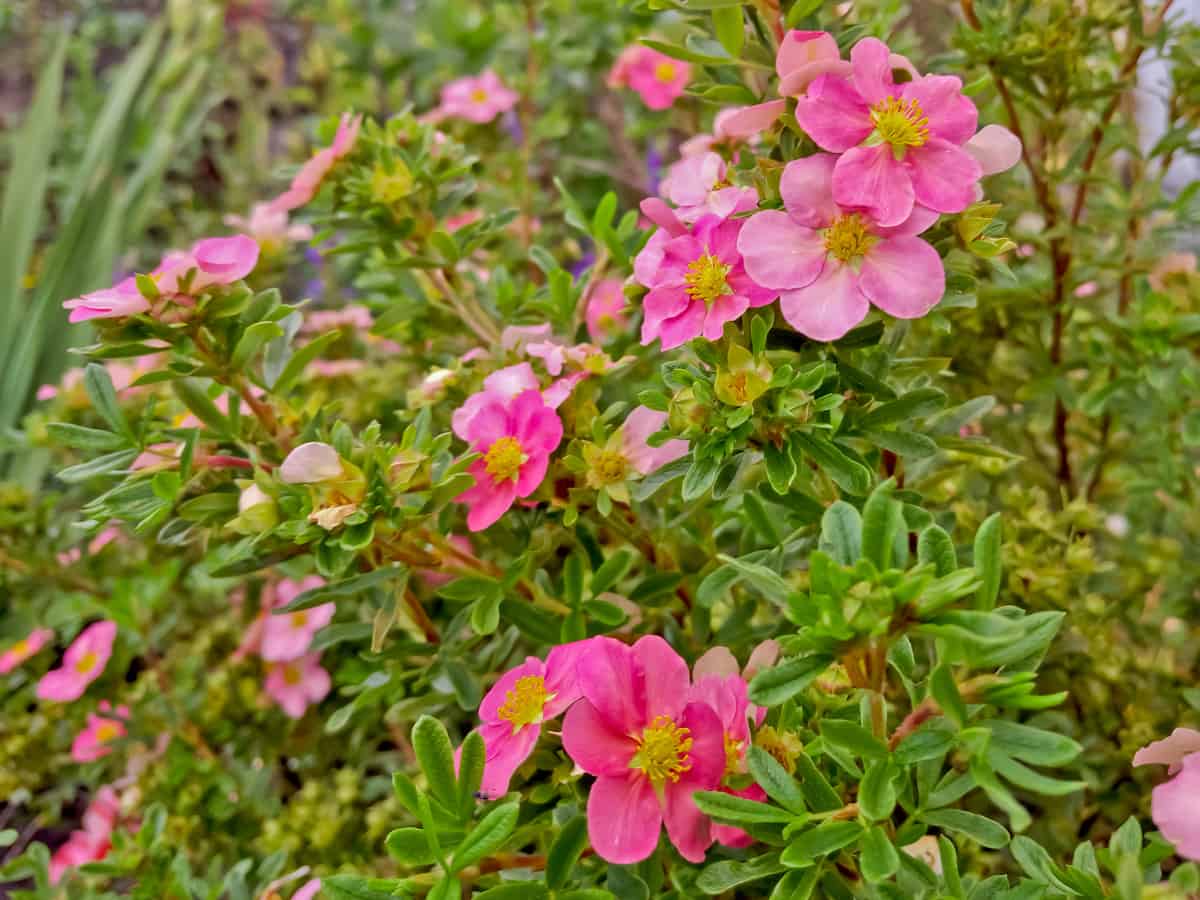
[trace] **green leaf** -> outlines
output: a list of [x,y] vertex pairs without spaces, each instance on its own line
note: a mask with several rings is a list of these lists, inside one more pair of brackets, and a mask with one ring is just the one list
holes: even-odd
[[882,827],[876,825],[864,835],[859,846],[861,852],[859,866],[863,876],[869,883],[877,883],[890,877],[899,869],[900,863],[898,852]]
[[[505,883],[473,895],[474,900],[542,900],[550,895],[546,886],[538,882],[520,881]],[[612,897],[606,891],[596,891],[598,897],[604,898]]]
[[845,501],[837,501],[830,506],[823,515],[821,525],[821,549],[828,553],[838,562],[844,565],[851,565],[857,561],[861,554],[862,540],[862,520],[857,510]]
[[718,40],[731,57],[739,57],[743,46],[745,35],[745,28],[741,6],[731,6],[713,9],[712,14],[713,28]]
[[894,499],[895,480],[889,479],[876,487],[864,505],[862,516],[861,549],[862,556],[873,563],[880,572],[891,568],[893,548],[897,537],[905,528],[902,504]]
[[285,394],[298,379],[308,364],[317,358],[326,347],[338,339],[341,335],[340,331],[335,330],[321,335],[313,339],[295,351],[287,362],[278,378],[270,387],[273,392],[281,395]]
[[841,798],[825,778],[810,757],[802,751],[795,758],[796,776],[801,785],[801,789],[810,808],[817,812],[826,812],[841,808],[843,804]]
[[929,691],[942,710],[960,729],[966,727],[968,715],[967,709],[948,666],[943,665],[936,668],[931,675],[929,681]]
[[500,607],[505,595],[501,590],[492,590],[484,593],[472,606],[470,618],[472,629],[481,636],[494,633],[498,627],[500,618]]
[[593,573],[590,585],[590,590],[594,596],[607,591],[611,588],[625,575],[633,561],[633,552],[623,547],[610,555]]
[[136,450],[124,450],[107,454],[59,471],[56,476],[59,480],[69,483],[81,482],[97,476],[125,469],[131,464],[138,454]]
[[273,610],[273,614],[283,614],[306,609],[319,605],[333,598],[357,595],[369,589],[394,580],[401,582],[399,589],[403,589],[403,583],[407,581],[409,570],[402,564],[391,564],[366,573],[316,587],[301,593],[292,601],[284,606]]
[[778,853],[769,853],[747,861],[725,860],[711,864],[705,867],[696,881],[696,887],[711,896],[722,894],[737,887],[786,871],[786,867],[780,861]]
[[457,789],[458,801],[457,809],[460,821],[468,821],[477,803],[476,795],[480,788],[486,760],[486,748],[482,737],[478,731],[473,731],[462,741],[458,771],[458,785]]
[[920,563],[934,565],[937,576],[946,576],[957,569],[957,558],[953,542],[949,534],[943,529],[936,525],[930,525],[921,532],[918,539],[918,559]]
[[128,445],[128,439],[113,432],[66,423],[51,422],[46,425],[47,431],[52,440],[65,446],[86,450],[101,451],[112,451]]
[[982,580],[977,595],[976,607],[985,610],[995,609],[1001,581],[1001,557],[1002,525],[999,513],[994,513],[982,523],[976,534],[974,544],[974,565]]
[[323,900],[395,900],[393,892],[396,882],[392,880],[382,879],[370,879],[349,875],[322,876],[320,892]]
[[879,821],[889,819],[897,801],[897,793],[894,781],[895,771],[887,761],[878,761],[868,766],[859,785],[858,804],[861,813],[870,821]]
[[836,851],[858,840],[863,831],[862,825],[856,821],[827,821],[812,829],[805,832],[791,842],[781,855],[781,862],[790,867],[804,867],[810,865],[817,858]]
[[788,606],[789,598],[796,592],[778,573],[764,565],[725,555],[719,553],[718,560],[734,569],[743,579],[751,584],[769,600],[780,606]]
[[802,815],[807,812],[807,804],[798,784],[774,757],[757,746],[751,746],[747,754],[748,765],[750,773],[771,799],[796,815]]
[[739,824],[762,823],[790,823],[794,817],[792,813],[769,804],[755,801],[716,791],[698,791],[693,794],[693,799],[696,805],[703,813],[724,822]]
[[984,847],[991,848],[998,848],[1006,846],[1010,839],[1009,832],[1001,825],[981,815],[961,810],[946,809],[922,812],[921,819],[927,823],[936,827],[961,833],[974,840]]
[[1061,870],[1042,847],[1031,839],[1024,836],[1016,836],[1010,844],[1010,852],[1025,874],[1038,883],[1060,890],[1072,896],[1080,896],[1080,894],[1064,881]]
[[880,405],[862,417],[856,424],[861,428],[877,428],[882,425],[925,417],[939,410],[945,405],[946,396],[941,390],[926,388],[913,391],[894,400]]
[[448,811],[458,809],[458,793],[454,767],[454,754],[451,742],[444,726],[436,719],[428,715],[422,715],[412,728],[412,744],[418,762],[427,779],[432,796]]
[[907,766],[930,759],[938,758],[950,750],[954,743],[954,735],[948,728],[931,725],[926,725],[906,737],[893,751],[893,758],[898,765]]
[[385,846],[390,856],[402,865],[416,867],[432,865],[434,858],[423,830],[419,828],[407,827],[393,830],[386,837]]
[[786,445],[782,449],[777,447],[772,443],[767,443],[763,448],[764,463],[768,481],[777,494],[786,495],[797,473],[797,465],[794,457],[789,451]]
[[820,730],[822,737],[828,742],[866,760],[884,760],[888,755],[888,750],[885,744],[861,726],[848,720],[827,718],[821,721]]
[[517,824],[520,808],[519,802],[511,801],[493,808],[469,833],[454,851],[453,860],[454,871],[460,871],[495,853],[511,835]]
[[284,330],[274,321],[259,321],[246,328],[234,349],[230,362],[232,368],[240,371],[245,369],[247,365],[268,342],[284,335]]
[[588,846],[587,819],[582,815],[578,815],[565,824],[548,852],[545,871],[546,883],[552,890],[559,890],[565,885],[583,851]]
[[720,461],[709,458],[704,459],[693,459],[684,477],[682,489],[682,499],[686,502],[691,502],[699,499],[710,491],[720,469]]
[[854,495],[864,495],[870,489],[873,479],[871,471],[865,466],[848,455],[841,447],[822,437],[801,432],[796,432],[791,435],[793,449],[806,453],[815,460],[818,464],[842,490]]
[[782,663],[758,672],[751,681],[749,692],[750,698],[754,703],[764,706],[777,706],[806,689],[814,680],[826,670],[833,660],[832,656],[824,654],[812,654],[805,656],[791,658]]
[[203,423],[215,432],[222,435],[229,434],[229,421],[219,410],[209,396],[203,381],[192,378],[181,378],[171,383],[176,394],[188,409]]
[[426,900],[459,900],[461,893],[461,884],[457,877],[450,876],[446,876],[436,884],[427,896]]
[[129,440],[133,441],[133,434],[120,408],[111,378],[104,366],[96,363],[88,363],[84,375],[84,386],[91,402],[96,411],[106,422],[113,431],[125,435]]
[[991,746],[1010,756],[1032,764],[1055,767],[1067,765],[1075,759],[1082,750],[1081,745],[1069,737],[1034,727],[1004,720],[987,720],[979,723],[979,727],[987,728],[991,733]]

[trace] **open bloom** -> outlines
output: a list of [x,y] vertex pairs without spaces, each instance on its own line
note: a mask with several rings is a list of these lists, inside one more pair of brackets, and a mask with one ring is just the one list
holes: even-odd
[[713,840],[710,821],[698,810],[692,798],[695,791],[716,789],[725,769],[724,737],[720,719],[706,703],[689,700],[690,680],[686,662],[660,637],[647,635],[630,647],[606,636],[593,639],[587,653],[581,654],[576,668],[583,697],[567,711],[563,727],[563,748],[579,767],[597,777],[590,790],[587,810],[590,842],[600,857],[612,863],[629,864],[648,858],[655,850],[662,825],[685,860],[700,863]]
[[29,635],[10,646],[0,655],[0,675],[7,674],[42,649],[54,637],[54,632],[47,628],[40,628],[32,630]]
[[614,278],[608,278],[595,283],[588,293],[585,310],[585,319],[589,336],[598,343],[602,343],[623,333],[628,325],[628,318],[622,280]]
[[946,214],[961,211],[974,201],[982,167],[963,146],[975,133],[978,113],[973,102],[962,93],[961,79],[951,76],[921,76],[900,84],[894,83],[892,57],[886,45],[873,37],[860,40],[851,51],[852,78],[827,73],[815,79],[798,102],[796,113],[798,124],[823,149],[840,154],[833,176],[833,195],[841,206],[866,210],[882,226],[897,226],[910,217],[915,203]]
[[[697,676],[691,690],[691,701],[707,704],[716,714],[722,725],[725,760],[722,780],[744,773],[746,769],[745,756],[751,741],[748,714],[751,708],[748,698],[747,683],[737,673],[722,676],[714,675]],[[729,847],[747,847],[754,841],[743,829],[733,826],[712,824],[712,833],[715,840]],[[751,784],[735,790],[724,785],[720,790],[742,798],[763,801],[768,797],[758,784]]]
[[637,92],[647,107],[653,110],[666,110],[683,94],[690,79],[691,69],[689,64],[675,59],[644,45],[632,45],[623,50],[610,71],[607,81],[610,87],[626,86]]
[[[330,602],[304,610],[267,616],[264,626],[260,654],[264,660],[275,662],[293,660],[303,656],[309,648],[316,633],[330,623],[337,609],[334,603]],[[325,580],[316,574],[300,580],[282,579],[275,585],[276,607],[286,606],[302,593],[325,584]]]
[[706,213],[724,218],[753,209],[757,203],[757,194],[754,188],[731,185],[727,179],[727,165],[718,153],[710,152],[686,157],[673,165],[661,186],[661,193],[677,206],[676,215],[683,223],[693,223]]
[[310,653],[297,659],[270,664],[264,687],[266,692],[290,718],[296,719],[301,718],[310,704],[320,702],[331,690],[331,677],[320,665],[320,653]]
[[128,277],[111,287],[88,293],[81,296],[64,302],[63,307],[70,311],[69,321],[73,323],[98,318],[120,318],[139,314],[151,308],[149,302],[140,292],[133,277]]
[[485,696],[479,708],[480,732],[486,746],[486,760],[481,786],[482,793],[489,798],[506,794],[512,773],[526,761],[537,743],[543,723],[558,716],[580,697],[576,673],[576,661],[589,642],[581,641],[555,647],[544,662],[536,657],[528,657],[525,662],[505,673]]
[[117,631],[117,624],[109,619],[91,624],[79,634],[65,653],[62,666],[46,673],[37,686],[37,696],[44,700],[67,702],[77,700],[92,682],[102,674],[111,655],[112,647]]
[[119,814],[119,801],[115,791],[110,785],[99,789],[83,816],[83,828],[72,832],[67,841],[55,851],[50,861],[49,872],[51,882],[57,884],[68,868],[104,859],[111,847],[111,839]]
[[667,419],[667,413],[653,410],[645,406],[637,406],[627,417],[621,429],[623,456],[638,473],[644,476],[685,455],[689,448],[688,441],[680,439],[671,439],[656,447],[649,446],[648,438],[662,428]]
[[[643,300],[644,317],[641,340],[644,346],[659,338],[664,350],[673,349],[700,335],[712,341],[719,339],[726,324],[737,319],[749,308],[763,306],[772,302],[779,293],[760,285],[748,275],[737,245],[743,221],[705,214],[688,230],[678,223],[657,233],[643,249],[635,263],[635,277],[650,290]],[[670,224],[670,211],[643,202],[659,225]]]
[[362,115],[354,116],[347,113],[341,117],[332,145],[317,151],[299,170],[288,189],[268,204],[270,210],[287,212],[309,203],[316,194],[323,180],[336,163],[352,151],[362,123]]
[[528,497],[542,482],[547,471],[550,454],[557,448],[562,438],[563,426],[557,414],[536,390],[526,390],[510,401],[490,396],[466,427],[466,438],[474,450],[484,455],[473,463],[469,470],[475,479],[475,485],[457,497],[455,501],[469,505],[467,523],[470,530],[478,531],[493,525],[512,505],[516,499]]
[[111,743],[127,734],[123,719],[127,720],[130,714],[129,707],[122,705],[113,711],[111,704],[106,700],[99,703],[98,708],[105,716],[89,712],[85,728],[77,734],[72,743],[71,754],[73,760],[80,763],[98,760],[108,755],[112,751]]
[[189,251],[168,253],[151,275],[160,293],[196,295],[208,287],[230,285],[246,277],[256,267],[260,248],[254,239],[246,235],[236,235],[231,237],[206,238],[197,242]]
[[441,91],[440,104],[436,112],[437,117],[461,118],[474,123],[484,123],[492,121],[496,116],[513,108],[519,100],[519,94],[505,86],[495,71],[488,69],[478,75],[456,79],[446,84]]
[[864,319],[871,303],[897,318],[917,318],[927,313],[941,299],[946,284],[942,261],[934,248],[916,236],[936,220],[936,214],[918,206],[908,220],[895,228],[882,228],[865,213],[838,205],[835,199],[834,181],[839,160],[831,154],[820,154],[789,162],[779,184],[786,211],[765,210],[750,217],[737,240],[749,275],[759,283],[779,290],[782,315],[796,330],[815,340],[836,340]]

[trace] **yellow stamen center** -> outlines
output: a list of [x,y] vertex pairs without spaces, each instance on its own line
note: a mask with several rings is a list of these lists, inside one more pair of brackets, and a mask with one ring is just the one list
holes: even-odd
[[677,76],[677,68],[674,63],[666,62],[661,62],[656,65],[654,72],[656,80],[665,84],[673,82]]
[[18,641],[9,648],[9,652],[18,658],[23,658],[29,654],[30,646],[28,639],[23,639]]
[[904,100],[892,96],[875,104],[872,108],[871,117],[880,139],[900,151],[908,147],[922,147],[928,140],[930,135],[928,118],[915,98]]
[[722,263],[720,259],[711,254],[706,254],[690,262],[684,278],[688,295],[694,299],[710,304],[730,291],[727,279],[731,266]]
[[76,671],[81,674],[86,674],[92,671],[98,663],[98,657],[96,653],[88,651],[80,658],[75,667]]
[[283,667],[283,679],[286,684],[292,686],[299,684],[302,679],[302,674],[299,668],[292,664],[285,664]]
[[513,688],[505,693],[505,702],[500,707],[497,714],[500,718],[512,723],[514,733],[527,725],[540,723],[546,702],[554,696],[546,691],[543,676],[523,676],[518,678]]
[[516,480],[523,463],[527,460],[520,443],[516,438],[506,436],[496,440],[487,451],[484,459],[486,471],[497,484],[509,480]]
[[305,627],[307,623],[307,613],[304,611],[299,611],[291,614],[290,619],[293,628],[300,629]]
[[476,103],[483,103],[488,99],[488,95],[487,91],[481,88],[476,88],[470,93],[471,100]]
[[660,787],[667,781],[678,782],[681,776],[692,768],[690,754],[693,744],[689,728],[678,726],[670,716],[658,716],[643,731],[641,738],[637,740],[637,751],[630,763],[631,767],[640,769],[651,781],[656,788]]
[[729,777],[736,774],[740,768],[741,758],[742,742],[735,739],[727,733],[724,736],[724,745],[726,760],[726,764],[723,777]]
[[876,240],[868,229],[866,222],[856,213],[850,213],[838,217],[822,234],[825,250],[842,262],[849,262],[866,254]]
[[614,451],[603,451],[597,458],[593,465],[593,471],[597,479],[604,484],[616,483],[624,480],[626,475],[628,463],[624,455]]
[[106,721],[96,727],[95,736],[98,743],[107,743],[117,738],[120,733],[120,729],[115,723]]

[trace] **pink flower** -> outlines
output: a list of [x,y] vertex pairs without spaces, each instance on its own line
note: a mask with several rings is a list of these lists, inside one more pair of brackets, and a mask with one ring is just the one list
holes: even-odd
[[339,308],[310,311],[302,323],[301,330],[307,333],[321,333],[343,328],[362,331],[367,331],[373,326],[373,316],[368,308],[360,304],[352,304]]
[[455,501],[469,505],[467,521],[470,531],[479,531],[492,525],[508,510],[516,499],[527,497],[537,489],[545,477],[550,455],[560,443],[563,432],[561,420],[537,390],[525,390],[513,399],[506,401],[491,394],[466,427],[466,437],[473,450],[485,455],[472,463],[469,470],[475,479],[475,485],[457,497]]
[[329,674],[320,665],[320,653],[311,653],[294,660],[270,664],[264,686],[266,692],[290,718],[296,719],[301,718],[310,704],[320,702],[331,691],[331,680]]
[[498,400],[505,401],[513,399],[525,391],[540,389],[540,383],[530,364],[525,362],[497,370],[485,378],[482,390],[470,396],[459,409],[453,413],[451,423],[454,434],[463,440],[470,441],[470,424],[481,410]]
[[734,186],[727,181],[727,167],[725,162],[715,151],[699,155],[686,157],[673,165],[661,186],[662,193],[677,206],[676,215],[684,223],[692,223],[709,213],[723,218],[756,208],[758,198],[754,188]]
[[111,743],[126,735],[127,731],[122,719],[127,720],[130,714],[129,708],[123,705],[116,708],[114,716],[110,702],[104,700],[99,703],[98,710],[109,715],[88,714],[86,727],[74,737],[70,754],[75,762],[82,763],[98,760],[111,753]]
[[[726,324],[737,319],[749,308],[768,305],[779,293],[761,286],[748,275],[738,248],[738,236],[744,221],[705,215],[696,222],[690,232],[680,227],[655,233],[635,261],[635,277],[650,290],[643,300],[644,318],[640,343],[647,346],[659,337],[664,350],[673,349],[700,335],[709,340],[719,340]],[[646,201],[642,206],[647,215],[661,219],[671,212]]]
[[7,648],[0,656],[0,675],[7,674],[41,650],[54,636],[53,630],[46,628],[36,628],[25,637]]
[[637,406],[627,417],[622,427],[622,453],[631,465],[644,476],[685,455],[688,451],[689,445],[686,440],[672,439],[655,448],[648,445],[648,438],[662,428],[668,418],[666,413],[653,410],[645,406]]
[[51,859],[49,870],[51,883],[58,884],[67,868],[104,859],[111,847],[111,838],[119,813],[119,803],[115,792],[111,786],[105,786],[99,790],[83,816],[83,829],[72,832],[68,840],[55,851]]
[[450,82],[442,88],[440,104],[437,111],[439,117],[461,118],[476,123],[486,123],[515,106],[519,99],[519,95],[505,86],[495,72],[489,69],[477,76],[460,78]]
[[[298,659],[307,652],[316,633],[330,623],[336,611],[336,605],[330,602],[304,610],[267,616],[264,626],[260,654],[265,661],[278,662]],[[301,580],[282,579],[275,585],[276,607],[286,606],[302,593],[325,584],[325,580],[318,575],[311,575]]]
[[686,662],[660,637],[647,635],[630,647],[608,637],[594,638],[576,666],[583,697],[568,710],[563,727],[563,747],[579,768],[598,777],[590,789],[587,811],[591,844],[600,857],[611,863],[630,864],[652,855],[664,822],[670,839],[686,860],[700,863],[713,840],[710,821],[698,810],[692,798],[695,791],[716,789],[726,768],[722,722],[707,704],[689,700],[691,686]]
[[77,298],[65,301],[62,306],[70,311],[69,322],[76,322],[99,318],[120,318],[142,313],[150,309],[150,304],[137,288],[136,279],[130,276],[112,287],[85,294]]
[[627,86],[637,92],[646,106],[653,110],[666,110],[683,94],[690,79],[691,69],[688,63],[674,59],[658,51],[644,45],[632,45],[624,49],[609,72],[608,83],[611,87]]
[[122,540],[123,534],[119,524],[110,524],[103,528],[87,545],[88,554],[93,556],[100,552],[104,547],[113,542]]
[[[183,294],[194,296],[209,287],[233,284],[245,278],[256,266],[259,254],[259,246],[253,238],[245,235],[237,235],[230,237],[209,238],[198,241],[187,253],[175,252],[167,254],[158,267],[151,274],[159,291],[165,294]],[[189,272],[193,273],[184,291],[184,281]]]
[[276,207],[269,203],[257,203],[252,206],[248,218],[232,214],[225,216],[223,221],[231,227],[236,228],[253,238],[258,244],[277,246],[292,242],[302,242],[311,240],[313,233],[311,226],[304,224],[289,224],[288,210]]
[[336,163],[351,152],[358,136],[362,121],[362,115],[355,116],[347,113],[341,117],[333,142],[330,147],[319,150],[299,170],[288,189],[268,204],[270,210],[287,212],[309,203],[316,194],[323,180]]
[[349,377],[362,371],[366,365],[365,360],[349,358],[350,359],[324,360],[314,360],[309,366],[309,371],[318,377],[329,378]]
[[298,889],[292,896],[291,900],[313,900],[317,895],[320,890],[321,884],[320,879],[311,879]]
[[986,176],[1008,170],[1017,164],[1020,160],[1023,150],[1020,140],[1005,127],[995,124],[988,124],[963,145],[965,150],[973,156],[980,165],[982,174]]
[[916,236],[936,220],[936,214],[917,206],[908,220],[895,228],[882,228],[868,216],[835,203],[836,172],[840,161],[830,154],[819,154],[788,163],[779,184],[786,211],[768,210],[755,214],[740,232],[739,243],[749,275],[759,283],[779,290],[782,315],[797,331],[815,340],[835,341],[864,319],[871,302],[894,317],[908,319],[922,316],[935,306],[944,293],[945,277],[941,259],[934,248]]
[[79,634],[65,653],[62,666],[45,674],[39,682],[36,693],[41,700],[68,702],[78,699],[92,682],[102,674],[111,655],[112,646],[117,633],[117,624],[109,619],[91,624]]
[[882,226],[898,226],[910,217],[915,203],[946,214],[961,211],[974,201],[982,166],[963,146],[975,133],[978,112],[973,102],[962,94],[960,79],[952,76],[922,76],[898,85],[893,82],[893,61],[886,45],[873,37],[860,40],[851,51],[852,78],[827,73],[818,77],[798,101],[796,115],[799,125],[823,149],[840,154],[833,175],[833,195],[840,206],[865,210]]
[[589,335],[594,342],[602,343],[623,333],[628,325],[628,317],[622,279],[608,278],[595,283],[588,292],[585,310],[585,319]]
[[580,697],[575,663],[589,644],[588,640],[554,647],[544,663],[536,657],[528,657],[525,662],[503,674],[483,699],[479,708],[480,732],[486,746],[486,760],[481,789],[486,797],[498,797],[507,792],[511,776],[531,754],[537,742],[544,722],[557,717]]
[[309,484],[340,479],[344,473],[343,464],[336,450],[330,445],[320,442],[306,442],[291,451],[280,466],[279,475],[283,482],[291,484]]
[[[751,708],[748,699],[747,683],[735,673],[723,676],[709,675],[702,677],[696,674],[689,698],[694,702],[707,704],[717,716],[722,725],[725,760],[723,779],[746,772],[745,755],[751,741],[748,712]],[[712,834],[716,841],[729,847],[745,847],[753,843],[753,838],[742,829],[734,826],[712,824]],[[756,783],[738,790],[722,787],[721,791],[740,797],[761,801],[766,799],[765,791]]]

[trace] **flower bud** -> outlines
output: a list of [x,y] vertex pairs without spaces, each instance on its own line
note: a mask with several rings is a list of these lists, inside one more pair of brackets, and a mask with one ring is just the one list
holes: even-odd
[[279,474],[282,481],[291,484],[309,484],[335,480],[341,478],[344,472],[342,461],[332,446],[319,442],[308,442],[291,451],[280,467]]

